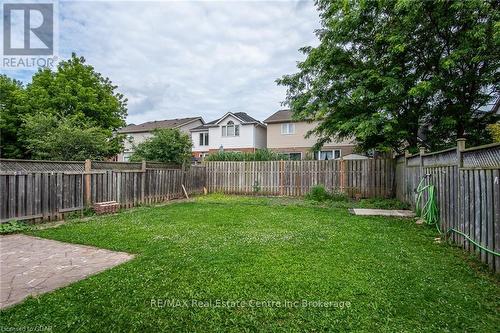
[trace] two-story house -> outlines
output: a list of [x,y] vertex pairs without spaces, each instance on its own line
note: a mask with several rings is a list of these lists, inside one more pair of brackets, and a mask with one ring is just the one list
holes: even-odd
[[228,112],[222,117],[212,121],[191,129],[193,144],[193,156],[198,159],[203,157],[212,152],[218,151],[253,152],[257,149],[261,149],[266,148],[266,125],[250,116],[244,112]]
[[292,119],[292,112],[289,110],[280,110],[269,117],[263,122],[267,124],[267,148],[287,155],[292,159],[297,160],[312,158],[322,160],[327,160],[336,159],[352,153],[355,146],[354,142],[350,141],[336,142],[332,142],[322,147],[320,151],[312,152],[312,148],[317,141],[317,137],[313,135],[307,138],[305,137],[307,133],[318,125],[318,122],[297,121]]
[[172,119],[146,122],[138,125],[132,124],[125,127],[117,131],[120,134],[126,134],[126,139],[124,145],[124,151],[116,157],[118,161],[128,161],[133,152],[134,146],[139,144],[152,136],[152,130],[157,129],[176,128],[185,133],[191,135],[191,129],[204,124],[204,121],[202,117],[192,117],[188,118]]

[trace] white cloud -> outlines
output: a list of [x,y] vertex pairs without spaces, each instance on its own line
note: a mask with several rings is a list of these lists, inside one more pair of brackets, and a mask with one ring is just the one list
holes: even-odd
[[73,51],[82,56],[100,72],[111,79],[129,100],[129,111],[128,122],[139,123],[145,121],[199,115],[210,121],[228,111],[244,111],[257,118],[262,120],[280,108],[280,103],[285,97],[285,90],[274,83],[276,78],[296,71],[296,61],[303,59],[297,48],[317,43],[313,31],[319,27],[319,19],[311,1],[278,1],[228,2],[224,1],[156,2],[80,2],[59,2],[60,53],[61,57],[68,57]]

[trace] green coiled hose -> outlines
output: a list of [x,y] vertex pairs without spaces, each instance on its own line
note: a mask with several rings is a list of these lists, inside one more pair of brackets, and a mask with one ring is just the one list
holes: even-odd
[[[416,190],[417,194],[416,207],[416,215],[422,218],[426,224],[431,225],[435,225],[439,233],[442,234],[439,225],[439,211],[436,198],[436,191],[435,186],[431,184],[425,185],[425,180],[431,175],[427,175],[422,178]],[[426,189],[428,192],[428,197],[426,202],[421,209],[420,207],[423,194]]]
[[[454,232],[466,238],[472,243],[481,249],[487,252],[496,256],[500,256],[500,254],[484,247],[472,239],[464,233],[452,228],[448,229],[446,233],[442,233],[439,224],[439,211],[436,196],[436,190],[435,186],[430,183],[430,180],[428,185],[425,185],[425,179],[430,178],[430,174],[426,174],[421,180],[416,190],[417,195],[415,212],[417,216],[422,218],[426,224],[431,225],[435,225],[438,231],[441,236],[446,236],[450,233]],[[426,203],[420,208],[423,194],[426,189],[428,192],[428,197]]]

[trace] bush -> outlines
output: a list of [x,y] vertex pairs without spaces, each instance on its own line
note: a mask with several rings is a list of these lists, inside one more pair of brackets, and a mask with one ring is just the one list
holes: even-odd
[[340,191],[334,191],[330,193],[330,200],[333,201],[342,202],[346,202],[350,200],[348,196],[344,193]]
[[205,161],[260,161],[283,160],[288,160],[288,156],[283,154],[279,153],[266,149],[259,149],[252,153],[246,152],[230,152],[232,151],[224,152],[220,152],[212,153],[205,158]]
[[310,191],[306,195],[306,199],[310,200],[315,201],[321,202],[329,200],[332,198],[332,195],[326,190],[324,186],[320,185],[315,185],[317,186],[312,187]]
[[319,202],[330,201],[341,202],[345,202],[350,201],[348,197],[345,193],[338,191],[334,191],[330,192],[326,190],[326,188],[322,185],[316,185],[311,188],[308,194],[305,195],[306,199]]
[[155,129],[153,132],[153,136],[135,146],[135,149],[129,161],[137,162],[143,160],[160,162],[171,163],[180,165],[191,161],[191,154],[192,142],[190,136],[182,132],[178,129]]
[[13,220],[5,223],[1,223],[0,226],[0,234],[8,234],[22,231],[30,229],[30,228],[27,224]]

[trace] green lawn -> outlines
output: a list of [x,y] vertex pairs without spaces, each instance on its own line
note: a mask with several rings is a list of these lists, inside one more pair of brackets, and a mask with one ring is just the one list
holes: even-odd
[[[60,227],[32,232],[37,236],[138,254],[134,260],[54,292],[30,299],[1,313],[1,327],[20,327],[51,326],[54,331],[103,332],[126,331],[360,331],[456,331],[495,332],[500,326],[499,304],[500,292],[498,277],[491,274],[456,247],[434,243],[435,229],[414,225],[412,220],[388,218],[350,216],[343,204],[336,207],[321,206],[290,199],[242,198],[215,195],[200,198],[192,202],[175,203],[158,207],[141,207],[112,216],[96,217],[84,222],[75,221]],[[209,307],[192,304],[192,300],[203,302],[233,301],[229,306]],[[303,306],[302,300],[323,305],[330,307]],[[179,307],[170,306],[166,300],[180,300]],[[251,301],[269,302],[259,306]]]

